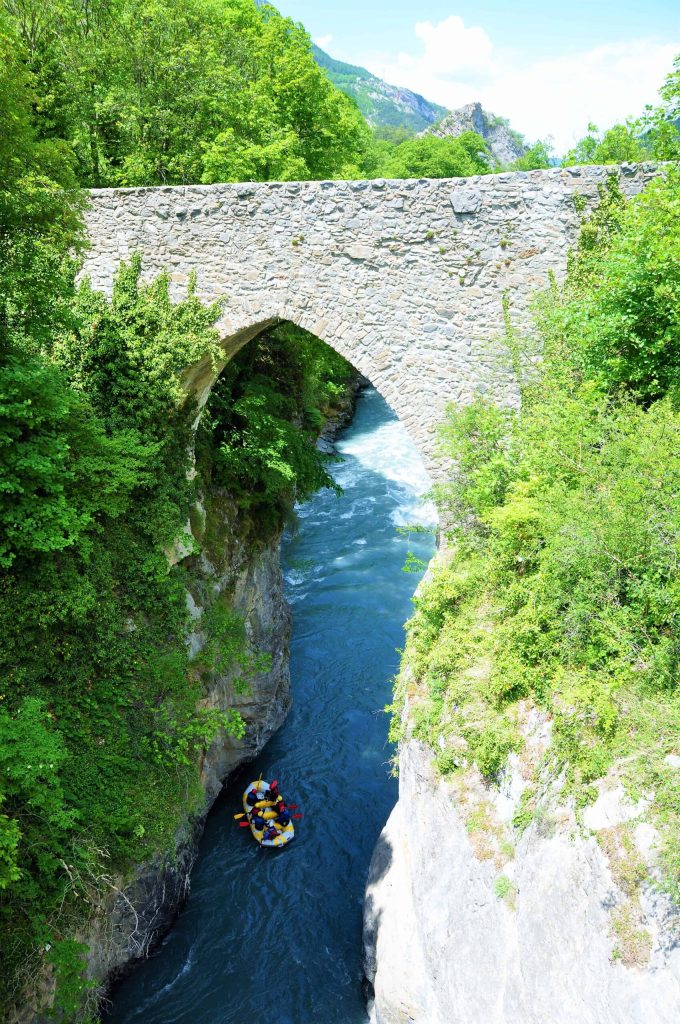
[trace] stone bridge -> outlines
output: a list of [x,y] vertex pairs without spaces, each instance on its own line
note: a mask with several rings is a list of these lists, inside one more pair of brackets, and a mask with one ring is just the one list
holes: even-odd
[[[140,251],[146,279],[167,268],[171,275],[173,294],[180,297],[193,270],[198,274],[198,294],[207,300],[224,297],[227,303],[219,328],[224,341],[225,361],[269,325],[286,319],[308,330],[342,354],[375,385],[401,419],[429,464],[433,453],[435,429],[447,402],[463,403],[479,391],[506,402],[516,401],[516,390],[504,345],[504,300],[516,325],[525,324],[531,293],[547,285],[549,272],[564,275],[568,249],[575,244],[581,218],[574,197],[583,196],[589,209],[598,202],[598,186],[615,173],[626,196],[638,193],[659,171],[652,165],[624,165],[496,174],[465,179],[238,184],[93,191],[87,220],[91,245],[83,268],[96,287],[109,291],[118,261]],[[207,359],[186,371],[186,384],[204,400],[215,377]]]

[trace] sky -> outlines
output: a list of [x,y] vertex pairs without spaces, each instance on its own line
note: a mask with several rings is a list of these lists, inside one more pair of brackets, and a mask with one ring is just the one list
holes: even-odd
[[658,91],[680,50],[680,0],[575,0],[559,5],[553,0],[460,0],[285,0],[273,0],[281,12],[303,23],[315,41],[335,58],[364,67],[394,85],[403,86],[451,109],[479,99],[488,111],[505,117],[531,141],[552,136],[557,153],[562,154],[585,134],[589,121],[603,129],[641,112],[646,104],[657,102]]

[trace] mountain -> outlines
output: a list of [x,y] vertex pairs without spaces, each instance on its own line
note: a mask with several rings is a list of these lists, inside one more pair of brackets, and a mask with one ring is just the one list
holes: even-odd
[[474,131],[487,141],[493,158],[496,163],[503,166],[511,163],[526,153],[527,148],[521,135],[509,127],[508,120],[484,111],[480,102],[468,104],[449,113],[441,120],[420,134],[434,134],[439,137],[457,136],[466,131]]
[[335,60],[314,44],[312,50],[316,62],[326,70],[331,81],[342,91],[354,99],[368,122],[374,127],[402,127],[419,133],[441,119],[447,112],[446,108],[429,102],[419,95],[409,90],[390,85],[363,68]]

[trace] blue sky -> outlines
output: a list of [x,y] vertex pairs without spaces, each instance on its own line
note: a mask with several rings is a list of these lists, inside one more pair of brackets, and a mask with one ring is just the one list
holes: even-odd
[[583,133],[590,119],[602,127],[640,112],[645,103],[655,102],[657,91],[680,49],[680,2],[676,0],[576,0],[558,5],[552,0],[491,0],[475,2],[442,0],[342,0],[341,4],[314,0],[274,0],[280,11],[304,23],[314,39],[335,57],[362,65],[394,84],[408,87],[450,108],[479,98],[490,111],[510,117],[512,124],[532,139],[552,135],[561,153]]

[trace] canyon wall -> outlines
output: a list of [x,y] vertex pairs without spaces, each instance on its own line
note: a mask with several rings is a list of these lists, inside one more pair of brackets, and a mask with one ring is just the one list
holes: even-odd
[[[522,831],[512,827],[522,791],[521,767],[511,763],[498,788],[486,786],[476,771],[452,782],[436,775],[431,750],[410,739],[400,749],[400,798],[380,838],[371,864],[365,907],[364,953],[373,1024],[669,1024],[680,1019],[680,916],[666,895],[648,883],[634,904],[626,893],[625,865],[616,857],[615,842],[622,824],[632,825],[639,856],[646,856],[655,842],[651,826],[635,820],[644,813],[645,800],[631,806],[617,787],[604,785],[597,800],[578,821],[573,807],[560,799],[559,784],[548,785],[531,823]],[[538,747],[549,741],[549,723],[535,718],[529,727]]]

